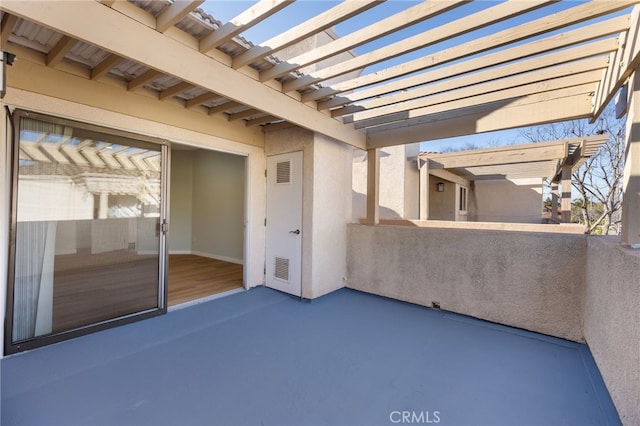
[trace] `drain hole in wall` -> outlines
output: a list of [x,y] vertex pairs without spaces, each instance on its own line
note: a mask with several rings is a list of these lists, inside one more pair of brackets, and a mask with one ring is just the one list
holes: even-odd
[[436,309],[440,309],[441,307],[440,308],[440,303],[435,301],[432,301],[431,304],[432,308]]

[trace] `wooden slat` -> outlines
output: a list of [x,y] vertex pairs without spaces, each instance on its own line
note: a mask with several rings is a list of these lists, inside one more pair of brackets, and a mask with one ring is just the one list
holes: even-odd
[[[343,108],[332,110],[332,116],[339,116],[373,108],[378,108],[418,98],[474,85],[499,79],[504,79],[525,73],[534,78],[531,82],[594,69],[602,69],[607,67],[607,58],[604,54],[613,50],[617,44],[615,39],[610,38],[574,48],[552,53],[539,57],[523,60],[487,70],[466,74],[457,78],[450,78],[437,84],[425,85],[412,90],[408,90],[355,103]],[[579,61],[561,67],[554,67],[572,61]],[[594,56],[595,55],[601,56],[582,61],[582,59]],[[531,73],[531,71],[542,69],[540,73]],[[509,83],[507,79],[503,88],[506,88]],[[548,67],[554,68],[544,69]]]
[[17,16],[7,13],[5,13],[0,24],[0,47],[5,48],[7,44],[9,37],[11,34],[14,27],[18,20]]
[[115,54],[111,54],[105,59],[100,63],[93,68],[91,72],[91,79],[96,80],[109,73],[108,72],[112,69],[121,63],[124,59]]
[[99,0],[100,2],[101,3],[109,7],[113,6],[113,4],[117,1],[115,0]]
[[204,2],[204,0],[175,0],[172,4],[159,15],[156,18],[156,31],[164,32],[171,27],[175,25]]
[[220,96],[214,93],[208,92],[207,92],[194,98],[187,101],[186,102],[185,106],[188,108],[202,104],[215,99],[220,98]]
[[292,3],[292,0],[262,0],[237,16],[217,30],[205,37],[200,42],[200,51],[205,53],[218,47],[231,39],[235,36],[255,25]]
[[190,83],[186,82],[180,82],[162,91],[159,95],[159,99],[162,100],[172,97],[178,94],[190,89],[194,87],[194,85]]
[[67,36],[63,36],[50,51],[47,55],[47,66],[54,67],[61,62],[64,57],[73,47],[77,42],[76,40],[72,38]]
[[354,71],[432,45],[451,38],[466,34],[470,32],[522,14],[549,4],[552,0],[542,0],[544,1],[505,2],[432,29],[370,52],[308,74],[303,77],[290,81],[283,86],[283,91],[288,92],[301,89],[316,83]]
[[[465,73],[560,48],[616,33],[628,27],[628,18],[621,16],[607,21],[545,38],[522,45],[487,54],[475,59],[468,60],[420,75],[377,86],[371,89],[363,90],[347,97],[351,100],[355,101],[393,92],[451,76]],[[435,66],[447,63],[476,53],[476,49],[483,51],[491,47],[496,47],[497,40],[501,40],[501,45],[519,40],[562,27],[565,22],[569,25],[585,19],[589,16],[589,8],[576,16],[563,14],[559,16],[552,15],[553,19],[532,21],[519,27],[517,33],[510,29],[497,34],[481,38],[479,43],[475,40],[443,51],[374,73],[332,85],[335,94],[341,92],[376,84]],[[337,105],[328,103],[322,105],[322,108],[330,108]],[[311,96],[304,96],[303,101],[313,100]],[[590,4],[574,7],[574,9],[592,5]],[[324,96],[329,94],[326,90]],[[616,5],[617,1],[610,4]]]
[[[505,101],[543,92],[556,91],[575,86],[583,88],[589,87],[592,91],[596,89],[596,84],[601,77],[601,71],[597,70],[566,77],[562,77],[547,81],[521,85],[501,90],[489,91],[485,86],[496,86],[495,82],[476,86],[458,91],[431,96],[403,103],[404,107],[397,106],[397,112],[362,120],[355,122],[356,128],[361,128],[382,125],[444,111],[444,108],[463,108],[469,105],[478,105],[495,102]],[[373,114],[378,110],[373,110],[357,114]],[[515,81],[523,81],[523,78],[517,76]],[[387,107],[380,109],[388,112]],[[394,105],[389,108],[394,109]]]
[[128,90],[133,91],[142,87],[163,75],[160,71],[155,70],[151,69],[136,77],[128,83]]
[[470,106],[468,102],[455,103],[449,107],[445,105],[440,108],[441,112],[436,112],[425,116],[367,129],[367,146],[372,147],[383,147],[416,142],[420,142],[514,128],[589,117],[592,109],[591,97],[592,85],[527,96],[516,100],[508,100],[480,105]]
[[293,28],[272,38],[258,46],[254,46],[245,52],[233,58],[233,68],[237,69],[250,63],[294,44],[329,28],[377,5],[383,3],[383,1],[377,0],[347,0]]
[[486,94],[492,101],[509,98],[523,94],[538,93],[542,91],[553,90],[582,84],[600,81],[602,70],[607,68],[607,57],[597,57],[541,70],[520,74],[481,84],[477,84],[457,90],[448,91],[393,104],[356,113],[352,115],[350,121],[356,122],[386,116],[401,115],[403,111],[408,111],[460,99],[472,99],[478,103],[487,103],[478,97]]
[[432,17],[467,3],[467,0],[452,1],[424,2],[371,25],[354,32],[313,50],[290,59],[260,73],[260,80],[265,81],[277,78],[310,64],[318,62],[329,57],[352,49]]
[[446,180],[453,182],[466,187],[470,187],[470,181],[461,176],[455,174],[450,171],[442,169],[431,169],[431,163],[429,163],[428,170],[430,175]]

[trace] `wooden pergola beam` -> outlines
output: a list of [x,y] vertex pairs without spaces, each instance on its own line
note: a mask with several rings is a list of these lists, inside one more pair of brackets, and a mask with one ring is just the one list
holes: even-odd
[[156,17],[156,31],[164,32],[179,22],[191,12],[201,5],[205,0],[175,0],[173,3]]
[[234,108],[244,105],[240,103],[233,101],[229,101],[222,104],[210,108],[208,114],[211,115],[218,113],[223,112],[232,108]]
[[[619,16],[600,23],[584,27],[485,55],[415,76],[409,77],[396,81],[379,85],[370,89],[362,90],[338,99],[320,103],[319,108],[325,109],[402,90],[435,81],[535,55],[617,33],[628,28],[629,23],[626,16]],[[520,40],[568,25],[580,22],[590,16],[589,10],[583,10],[575,16],[564,14],[557,16],[547,22],[533,21],[518,27],[519,32],[515,35],[502,33],[481,38],[479,45],[473,41],[442,51],[435,55],[430,55],[379,71],[332,85],[331,89],[318,91],[321,95],[316,95],[312,92],[308,95],[303,97],[303,101],[309,101],[323,97],[380,83],[463,58],[479,49],[483,51],[497,47],[496,43],[503,45],[517,41],[514,37]],[[608,7],[616,6],[618,2],[611,2]],[[570,9],[582,8],[592,3]],[[506,38],[498,38],[499,35]]]
[[[597,69],[592,71],[561,77],[546,81],[536,82],[528,84],[521,83],[527,79],[519,76],[515,77],[513,83],[520,82],[521,84],[503,89],[500,88],[503,82],[487,83],[487,87],[474,86],[458,91],[448,92],[398,104],[397,108],[398,112],[392,113],[386,112],[390,109],[397,106],[393,105],[388,108],[380,108],[385,115],[377,115],[378,109],[355,114],[355,118],[366,115],[373,117],[354,121],[355,128],[364,128],[379,126],[441,112],[451,109],[461,109],[473,105],[479,105],[519,98],[536,94],[555,91],[573,87],[580,87],[584,92],[594,91],[602,75],[601,71]],[[494,91],[486,91],[488,87],[493,87]]]
[[265,81],[277,78],[308,65],[357,47],[427,19],[469,2],[466,0],[451,1],[424,2],[382,20],[315,49],[292,58],[260,73],[260,81]]
[[254,116],[260,114],[264,113],[263,112],[259,110],[251,108],[249,108],[249,109],[235,113],[229,115],[228,117],[228,121],[234,121]]
[[250,8],[243,12],[221,27],[201,40],[199,50],[204,53],[208,52],[218,47],[244,31],[259,23],[270,16],[292,3],[292,0],[261,0]]
[[469,180],[463,177],[449,171],[448,170],[433,168],[431,162],[429,162],[429,174],[431,175],[460,185],[469,188],[471,185]]
[[611,67],[596,95],[596,103],[593,116],[591,120],[592,124],[597,119],[618,91],[627,81],[640,65],[640,6],[636,6],[633,10],[629,29],[621,43],[620,50],[611,56]]
[[[456,78],[451,78],[436,84],[428,84],[416,88],[351,104],[345,107],[332,110],[332,116],[336,117],[361,111],[366,111],[376,108],[383,110],[385,106],[393,105],[427,96],[439,94],[489,82],[502,89],[512,87],[514,82],[523,76],[527,76],[525,82],[531,82],[560,77],[569,74],[607,68],[608,59],[604,54],[614,50],[617,44],[615,39],[608,38],[585,45],[552,53],[539,57],[518,61],[487,70],[465,74]],[[537,70],[542,70],[536,74],[532,72]]]
[[371,52],[360,55],[353,58],[311,73],[286,83],[283,87],[284,92],[288,92],[308,87],[313,84],[357,70],[437,43],[448,39],[453,38],[490,25],[522,14],[549,4],[550,0],[543,1],[505,2],[432,29],[416,35],[385,46]]
[[200,105],[209,101],[220,98],[221,97],[217,94],[209,92],[202,94],[186,101],[185,106],[187,108],[189,108]]
[[254,46],[243,53],[233,58],[233,68],[237,69],[259,59],[290,46],[346,20],[384,2],[379,0],[361,0],[359,1],[345,1],[297,26],[266,41],[260,45]]
[[443,112],[431,114],[420,118],[367,129],[367,144],[368,148],[390,146],[415,142],[420,142],[493,131],[589,117],[592,110],[590,86],[580,89],[574,88],[528,96],[515,100],[508,100],[458,109],[443,108]]

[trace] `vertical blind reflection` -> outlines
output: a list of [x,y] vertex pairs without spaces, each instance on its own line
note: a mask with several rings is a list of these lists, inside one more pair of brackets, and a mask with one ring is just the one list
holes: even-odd
[[161,199],[161,149],[134,140],[89,131],[70,126],[22,117],[20,123],[17,200],[17,217],[14,286],[13,343],[48,334],[61,332],[158,307],[159,223]]

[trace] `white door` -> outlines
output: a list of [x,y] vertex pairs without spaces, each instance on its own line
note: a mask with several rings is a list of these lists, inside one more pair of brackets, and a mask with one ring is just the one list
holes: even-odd
[[303,156],[302,151],[267,157],[267,205],[266,238],[266,286],[301,297],[302,216],[302,170]]

